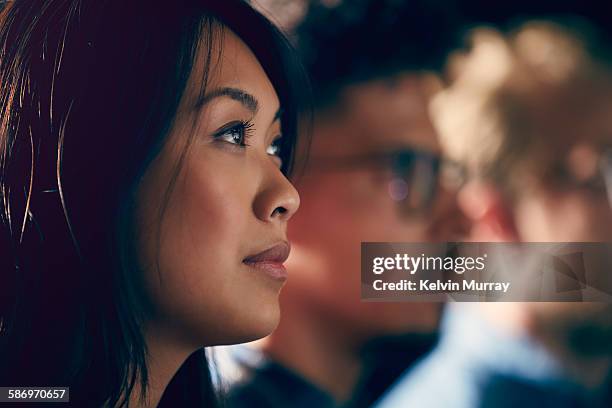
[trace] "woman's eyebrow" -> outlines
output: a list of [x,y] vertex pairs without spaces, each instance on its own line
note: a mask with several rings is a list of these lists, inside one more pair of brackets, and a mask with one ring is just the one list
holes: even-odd
[[198,99],[195,105],[196,109],[200,109],[201,108],[215,98],[226,96],[241,103],[246,108],[254,114],[258,111],[259,105],[258,100],[254,96],[243,90],[237,88],[223,87],[214,90],[210,92]]

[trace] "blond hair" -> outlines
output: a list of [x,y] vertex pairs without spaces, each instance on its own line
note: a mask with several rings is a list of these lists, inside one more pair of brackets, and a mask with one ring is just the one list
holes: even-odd
[[543,159],[551,143],[564,143],[542,124],[543,117],[549,123],[565,112],[579,113],[594,107],[585,102],[584,96],[599,92],[601,81],[611,82],[610,68],[595,58],[584,39],[566,27],[550,22],[531,21],[525,24],[508,36],[492,29],[478,28],[471,33],[472,48],[468,54],[455,55],[450,61],[451,85],[435,97],[430,108],[433,120],[445,149],[450,156],[466,164],[477,176],[490,179],[513,192],[515,181],[540,176],[546,171]]

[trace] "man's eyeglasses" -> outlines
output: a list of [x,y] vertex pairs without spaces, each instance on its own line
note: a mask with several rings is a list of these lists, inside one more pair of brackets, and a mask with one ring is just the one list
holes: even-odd
[[390,170],[391,177],[387,182],[387,191],[390,198],[400,204],[403,210],[411,213],[427,211],[431,206],[441,185],[448,188],[459,188],[465,179],[465,172],[459,164],[443,159],[435,153],[411,149],[374,153],[345,157],[325,157],[311,158],[309,168],[324,171],[349,171],[364,168],[372,168]]

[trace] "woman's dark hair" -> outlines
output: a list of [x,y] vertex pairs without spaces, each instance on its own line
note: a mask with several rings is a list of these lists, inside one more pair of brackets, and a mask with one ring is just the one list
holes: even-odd
[[[290,171],[297,134],[298,93],[293,86],[302,82],[301,71],[283,35],[244,0],[180,0],[171,2],[108,0],[18,0],[0,4],[0,384],[7,386],[69,386],[71,402],[79,406],[116,406],[126,402],[138,381],[143,391],[147,388],[146,347],[141,330],[143,312],[140,274],[137,269],[132,226],[135,190],[148,165],[160,151],[173,122],[197,55],[204,55],[206,70],[201,82],[203,91],[215,60],[211,47],[226,26],[237,34],[253,51],[276,89],[281,104],[283,136],[281,150],[284,172]],[[172,380],[161,401],[178,406],[211,406],[217,403],[203,349],[192,354]]]

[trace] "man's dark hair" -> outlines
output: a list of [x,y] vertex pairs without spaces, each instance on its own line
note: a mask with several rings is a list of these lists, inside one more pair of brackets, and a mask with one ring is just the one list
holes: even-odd
[[311,2],[304,18],[294,30],[296,45],[311,76],[315,95],[315,103],[319,108],[333,102],[341,89],[350,84],[392,76],[402,71],[436,70],[442,67],[449,51],[456,47],[461,37],[458,32],[460,19],[449,2],[438,0],[419,0],[409,1],[387,0],[360,0],[342,1],[334,6],[316,0]]

